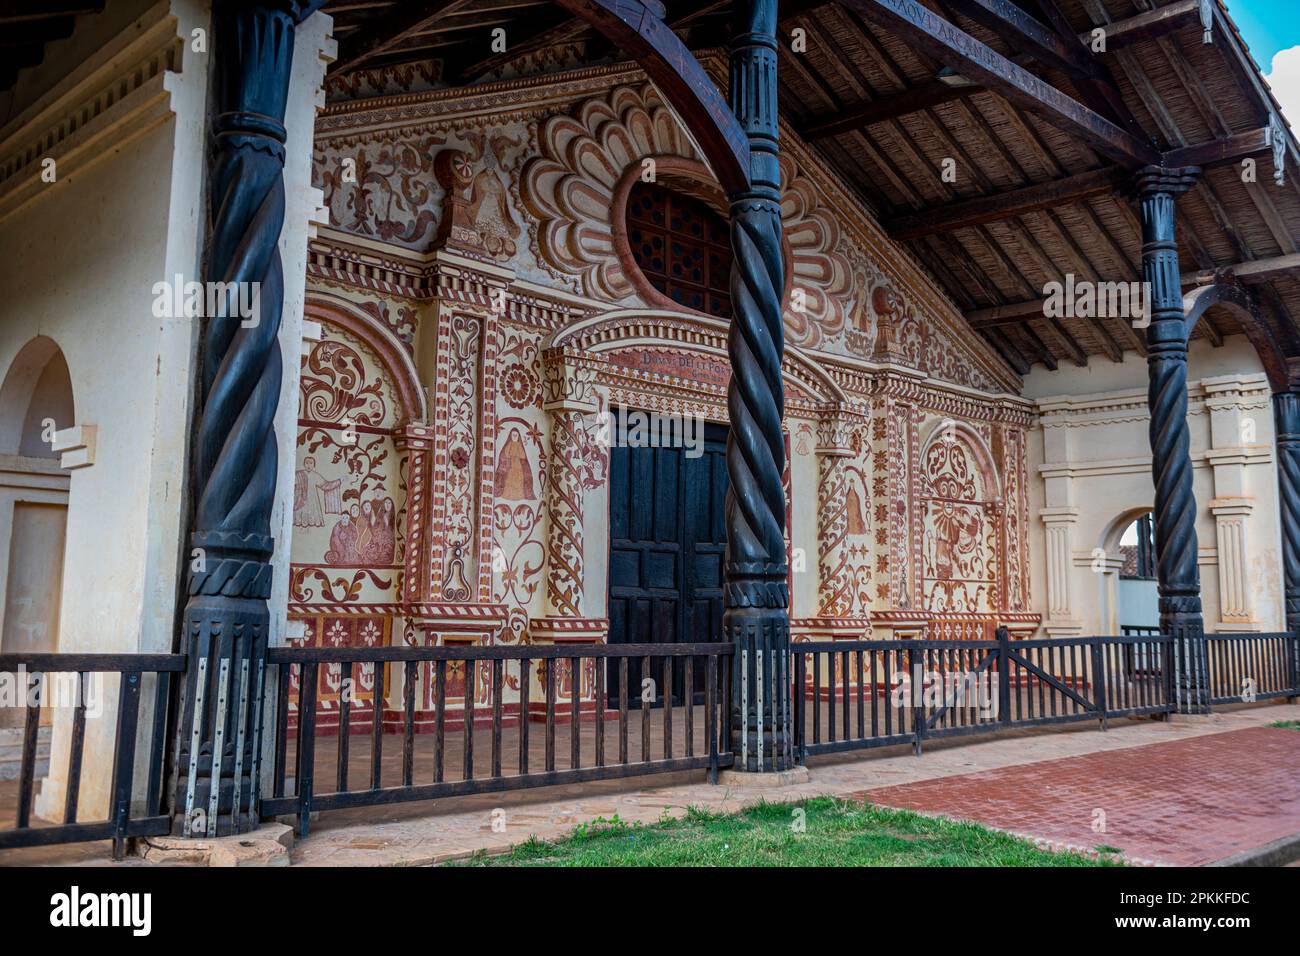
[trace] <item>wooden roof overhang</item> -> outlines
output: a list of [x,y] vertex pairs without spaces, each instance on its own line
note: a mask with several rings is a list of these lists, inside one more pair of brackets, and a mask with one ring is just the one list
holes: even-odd
[[[929,270],[975,329],[1022,375],[1038,361],[1054,369],[1062,359],[1083,366],[1093,354],[1120,361],[1125,349],[1145,353],[1144,335],[1124,318],[1045,317],[1042,304],[1043,285],[1066,280],[1129,281],[1141,278],[1138,216],[1122,190],[1133,169],[1149,164],[1203,166],[1205,176],[1179,204],[1179,237],[1186,292],[1218,276],[1235,276],[1258,306],[1252,311],[1289,360],[1300,358],[1300,150],[1221,0],[780,0],[782,112],[889,230]],[[423,60],[436,61],[441,83],[454,87],[496,78],[523,54],[552,51],[556,62],[602,63],[632,55],[645,63],[648,31],[672,30],[696,53],[726,45],[731,30],[732,0],[328,0],[340,52],[331,74]],[[54,32],[67,30],[64,18],[102,5],[68,0],[0,0],[0,23]],[[694,94],[701,117],[716,113],[720,99],[698,89],[699,76],[681,61],[659,63],[658,83],[675,83],[674,105]],[[1194,333],[1214,344],[1242,329],[1245,311],[1215,305],[1204,311]],[[723,134],[705,152],[743,162],[739,146]],[[41,39],[34,33],[22,43],[8,41],[30,65]],[[1240,162],[1257,160],[1256,181],[1243,181]],[[494,29],[506,30],[506,51],[493,50]],[[715,170],[721,178],[735,178],[735,167]],[[1104,52],[1094,50],[1099,29],[1106,39]]]

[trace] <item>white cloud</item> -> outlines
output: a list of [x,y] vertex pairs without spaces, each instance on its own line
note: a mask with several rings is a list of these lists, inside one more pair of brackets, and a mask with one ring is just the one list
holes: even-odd
[[1295,133],[1300,137],[1300,45],[1278,52],[1273,59],[1270,73],[1265,77],[1282,108],[1283,114]]

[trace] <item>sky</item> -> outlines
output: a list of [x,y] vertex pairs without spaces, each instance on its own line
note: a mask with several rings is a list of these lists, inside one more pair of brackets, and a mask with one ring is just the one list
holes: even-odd
[[1284,113],[1293,130],[1300,134],[1300,0],[1225,0],[1228,10],[1248,44],[1251,54],[1259,65],[1280,103]]

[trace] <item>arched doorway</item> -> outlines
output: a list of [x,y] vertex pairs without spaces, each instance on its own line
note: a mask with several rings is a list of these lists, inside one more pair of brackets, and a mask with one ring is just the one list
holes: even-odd
[[1159,627],[1158,593],[1155,560],[1153,515],[1149,512],[1138,516],[1124,527],[1119,538],[1118,547],[1123,563],[1119,570],[1116,594],[1116,608],[1118,632],[1124,635],[1141,635],[1158,633]]
[[[13,360],[0,387],[0,597],[0,653],[54,652],[58,649],[59,615],[61,601],[69,482],[51,442],[54,431],[72,426],[75,421],[71,380],[65,357],[53,340],[40,336],[27,343]],[[15,709],[7,724],[21,721],[22,712]]]

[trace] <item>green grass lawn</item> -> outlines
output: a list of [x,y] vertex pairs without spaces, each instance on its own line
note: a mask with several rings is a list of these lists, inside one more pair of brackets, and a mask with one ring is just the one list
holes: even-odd
[[[682,819],[664,819],[653,825],[631,825],[617,818],[581,825],[561,841],[547,842],[532,838],[507,854],[491,857],[481,854],[458,864],[483,866],[1094,866],[1119,865],[1118,861],[1091,859],[1080,854],[1047,852],[1026,841],[973,824],[934,819],[910,812],[826,797],[794,803],[759,804],[737,814],[721,815],[692,808]],[[1100,853],[1116,852],[1111,847],[1098,847]]]
[[1292,721],[1278,721],[1271,724],[1271,727],[1286,729],[1300,730],[1300,720],[1294,720]]

